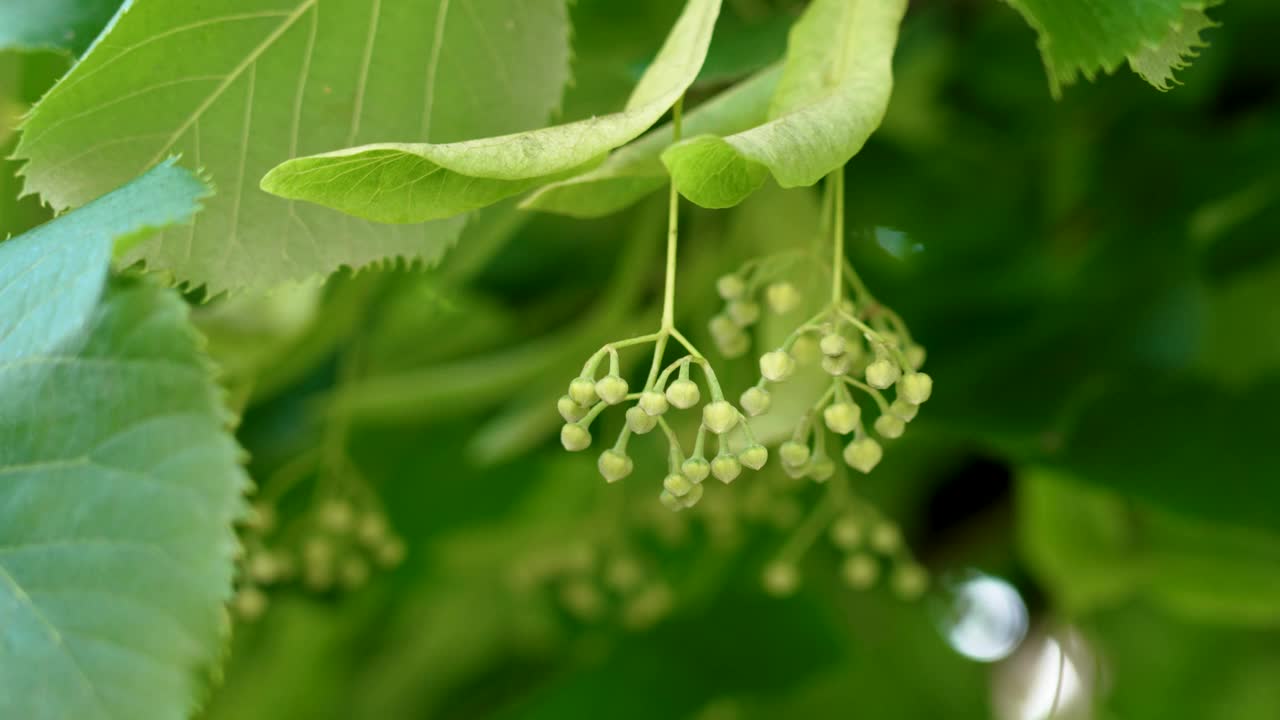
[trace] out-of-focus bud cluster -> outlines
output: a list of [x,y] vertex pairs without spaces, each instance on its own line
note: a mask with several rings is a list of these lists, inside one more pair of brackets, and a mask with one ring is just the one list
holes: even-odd
[[769,281],[773,258],[765,258],[747,264],[737,272],[720,277],[717,283],[717,291],[725,303],[723,310],[709,320],[709,332],[721,354],[729,358],[741,357],[747,353],[751,346],[749,331],[760,319],[762,306],[776,316],[787,316],[799,310],[803,304],[804,297],[794,284],[786,280]]
[[627,552],[601,553],[592,546],[580,543],[565,547],[533,551],[518,560],[512,568],[510,579],[513,591],[520,593],[546,593],[558,609],[574,621],[585,624],[615,622],[630,630],[646,630],[670,614],[675,599],[671,587],[635,554]]

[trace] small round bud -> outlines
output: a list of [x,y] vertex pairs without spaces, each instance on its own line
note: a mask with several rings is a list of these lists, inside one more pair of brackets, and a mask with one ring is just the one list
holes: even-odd
[[853,432],[860,422],[861,418],[861,409],[858,405],[847,402],[835,402],[824,408],[823,415],[825,423],[830,430],[838,434],[843,435]]
[[890,405],[889,412],[901,419],[905,422],[909,422],[915,418],[919,410],[919,406],[913,404],[901,399],[897,399]]
[[656,426],[658,421],[657,417],[650,415],[638,406],[633,406],[626,411],[625,418],[627,426],[634,434],[641,435],[648,433]]
[[664,480],[664,489],[670,492],[677,497],[682,497],[690,492],[694,485],[689,479],[679,473],[674,473],[667,476]]
[[890,387],[898,380],[900,373],[898,366],[886,358],[880,358],[868,365],[865,375],[868,384],[877,389],[886,389]]
[[845,337],[836,333],[831,333],[823,336],[820,342],[820,349],[823,354],[828,357],[839,357],[845,355],[848,347],[848,343]]
[[232,604],[237,615],[243,620],[250,621],[259,619],[265,612],[269,602],[265,593],[253,586],[247,586],[238,590],[233,599]]
[[663,415],[669,408],[669,403],[665,395],[661,392],[651,390],[647,390],[640,395],[638,405],[645,414],[655,417]]
[[587,413],[587,409],[577,403],[569,395],[563,395],[557,402],[557,408],[562,418],[568,423],[572,423],[582,419]]
[[843,453],[844,460],[847,464],[863,473],[869,473],[879,463],[883,456],[883,451],[880,445],[874,440],[868,437],[864,437],[848,444]]
[[666,396],[671,405],[683,410],[694,406],[700,401],[700,392],[696,383],[688,379],[678,379],[669,385],[666,391]]
[[736,300],[729,303],[727,310],[728,315],[734,324],[741,328],[749,327],[759,319],[760,309],[757,303],[741,300]]
[[739,276],[735,274],[727,274],[720,277],[717,281],[716,286],[718,294],[726,301],[731,301],[739,298],[745,293],[746,287],[744,280]]
[[243,522],[247,528],[262,534],[270,533],[276,527],[277,517],[274,507],[265,503],[255,503],[250,509]]
[[811,464],[808,473],[811,478],[820,483],[825,482],[833,476],[835,471],[835,463],[828,457],[824,457],[815,458]]
[[681,503],[685,508],[692,508],[698,503],[703,496],[704,490],[703,485],[695,484],[684,496],[680,497]]
[[663,506],[672,511],[677,512],[684,509],[683,504],[679,498],[669,491],[664,489],[659,495],[659,499]]
[[319,515],[320,525],[328,531],[339,534],[345,533],[351,529],[354,521],[354,515],[352,507],[348,502],[341,500],[330,500],[321,507]]
[[901,531],[891,522],[879,522],[872,530],[870,537],[870,544],[876,551],[885,554],[891,554],[895,552],[901,547],[902,541]]
[[767,412],[771,405],[771,396],[769,392],[763,388],[753,386],[745,391],[741,396],[740,401],[741,405],[748,415],[753,417],[761,415]]
[[782,466],[784,473],[790,478],[798,480],[807,476],[810,468],[807,464],[798,466],[791,466],[784,464]]
[[802,301],[802,296],[795,286],[788,281],[771,283],[766,290],[766,300],[772,312],[778,315],[785,315],[798,307]]
[[357,534],[360,541],[366,545],[375,546],[386,539],[388,530],[386,517],[377,511],[372,511],[365,514],[361,520],[357,529]]
[[711,465],[703,457],[691,457],[683,462],[681,466],[681,473],[693,483],[698,484],[704,481],[709,475],[711,471]]
[[562,427],[561,436],[561,441],[564,448],[569,451],[574,452],[580,451],[585,449],[591,444],[592,438],[590,433],[586,428],[579,424],[575,423],[567,423]]
[[897,416],[892,414],[883,414],[876,419],[874,425],[874,429],[878,434],[887,439],[895,439],[901,437],[905,429],[905,424],[903,420]]
[[355,589],[365,584],[370,576],[370,569],[367,562],[358,557],[347,557],[339,568],[338,575],[340,584],[347,589]]
[[852,362],[849,354],[839,356],[835,357],[823,356],[821,363],[823,370],[834,377],[839,377],[847,374],[851,368]]
[[614,590],[624,593],[636,589],[643,581],[644,573],[640,565],[632,558],[628,556],[623,556],[612,559],[605,571],[605,582]]
[[780,382],[786,380],[795,370],[795,359],[784,350],[780,349],[765,353],[760,359],[760,370],[763,377],[772,382]]
[[264,585],[268,585],[280,578],[280,568],[273,554],[269,552],[260,552],[251,556],[247,563],[247,574],[254,582]]
[[709,331],[713,338],[718,342],[732,338],[742,334],[741,329],[729,315],[721,313],[713,316],[709,322],[708,327]]
[[595,385],[596,394],[605,402],[610,405],[615,405],[621,402],[625,399],[629,389],[627,381],[619,376],[610,374],[600,379]]
[[633,460],[626,455],[614,449],[609,449],[601,454],[598,461],[598,470],[607,482],[612,483],[620,480],[630,475],[633,469]]
[[745,333],[741,332],[731,337],[722,339],[718,338],[716,340],[717,350],[725,357],[731,359],[741,357],[746,354],[750,347],[750,340]]
[[928,374],[917,372],[908,372],[900,381],[898,388],[903,400],[918,406],[927,401],[931,395],[933,383],[932,379]]
[[905,357],[911,369],[916,370],[923,366],[926,358],[926,350],[921,346],[912,344],[904,352]]
[[803,466],[808,462],[811,453],[808,445],[804,443],[793,440],[789,440],[781,445],[779,449],[779,455],[784,466],[795,468]]
[[779,562],[772,562],[764,569],[762,580],[764,588],[768,593],[777,597],[783,597],[791,595],[799,588],[799,573],[794,564]]
[[714,476],[721,481],[726,484],[730,483],[740,475],[742,467],[738,459],[731,455],[723,454],[715,457],[711,462],[711,471]]
[[753,470],[760,470],[767,463],[768,457],[768,450],[763,445],[757,444],[753,444],[738,454],[738,460],[744,466]]
[[809,335],[805,334],[795,340],[792,346],[791,352],[798,364],[808,365],[815,361],[820,355],[819,342]]
[[402,563],[406,555],[406,547],[404,541],[398,538],[392,538],[383,543],[377,550],[375,557],[377,562],[381,567],[388,568],[396,567]]
[[915,563],[908,563],[896,568],[891,580],[894,591],[905,600],[914,600],[919,598],[928,587],[928,573],[924,568]]
[[830,528],[831,541],[837,548],[847,551],[852,550],[860,544],[862,537],[862,529],[856,518],[851,515],[844,515],[837,519]]
[[569,384],[568,395],[575,403],[584,408],[594,405],[598,399],[595,383],[591,378],[583,376],[576,378]]
[[712,432],[718,435],[730,431],[736,424],[739,417],[738,411],[733,405],[726,401],[720,400],[708,404],[703,407],[703,425]]
[[862,590],[873,586],[879,577],[880,569],[879,564],[874,557],[863,553],[858,553],[847,558],[842,565],[841,573],[846,583],[852,588]]

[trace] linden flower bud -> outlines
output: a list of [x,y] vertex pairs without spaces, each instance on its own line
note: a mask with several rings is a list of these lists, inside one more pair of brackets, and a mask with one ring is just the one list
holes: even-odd
[[833,333],[823,336],[820,342],[820,349],[823,354],[828,357],[839,357],[846,353],[848,345],[846,338],[838,334]]
[[830,528],[831,541],[836,547],[847,551],[856,548],[862,540],[862,530],[855,517],[846,515],[837,519]]
[[805,465],[808,461],[810,457],[810,449],[808,445],[794,440],[789,440],[781,445],[779,449],[779,455],[784,466],[795,468]]
[[789,282],[777,282],[770,285],[766,290],[766,300],[772,312],[778,315],[785,315],[799,306],[802,300],[800,292]]
[[581,425],[576,423],[567,423],[562,427],[561,436],[561,442],[565,449],[572,452],[576,452],[586,449],[591,443],[592,437],[589,431]]
[[739,413],[733,405],[726,401],[721,400],[707,404],[703,409],[703,425],[712,432],[718,435],[729,431],[736,425]]
[[837,402],[829,405],[824,409],[823,414],[825,423],[830,430],[838,434],[843,435],[853,432],[861,420],[861,408],[856,404],[845,402]]
[[916,370],[923,366],[926,358],[926,351],[922,346],[916,345],[910,345],[904,352],[905,357],[910,367]]
[[732,322],[741,328],[749,327],[758,320],[760,313],[760,309],[757,303],[741,300],[736,300],[729,303],[727,307],[727,312]]
[[843,455],[845,462],[852,467],[864,473],[869,473],[879,463],[883,456],[883,449],[873,438],[865,437],[852,442],[845,448]]
[[785,474],[790,478],[798,480],[807,476],[809,471],[809,465],[791,466],[784,464],[782,466]]
[[757,444],[753,444],[738,454],[738,459],[742,465],[753,470],[760,470],[767,463],[768,457],[768,451],[763,445]]
[[705,480],[709,475],[711,471],[711,465],[703,457],[691,457],[683,462],[681,466],[681,473],[690,480],[693,484],[699,484]]
[[858,553],[847,558],[843,563],[841,573],[846,583],[852,588],[861,590],[871,587],[878,578],[880,570],[879,565],[875,558],[864,553]]
[[615,405],[621,402],[625,399],[629,389],[627,381],[619,376],[611,374],[600,379],[595,385],[596,394],[605,402],[610,405]]
[[717,314],[711,318],[708,326],[710,333],[717,342],[737,336],[741,334],[741,329],[727,314]]
[[894,552],[901,546],[902,540],[901,532],[895,524],[888,522],[881,522],[874,527],[870,536],[871,546],[878,552],[885,554],[890,554]]
[[865,375],[868,384],[877,389],[888,389],[899,379],[900,371],[897,365],[882,357],[868,365]]
[[815,458],[812,463],[808,474],[817,482],[821,483],[826,481],[834,475],[835,469],[835,463],[828,457]]
[[260,618],[266,610],[269,602],[268,598],[262,591],[255,587],[247,586],[238,591],[233,598],[232,604],[237,614],[244,620],[251,621]]
[[633,461],[626,455],[614,449],[609,449],[600,455],[598,462],[598,470],[607,482],[612,483],[622,479],[630,475],[633,469]]
[[587,409],[578,404],[569,395],[563,395],[557,402],[557,408],[562,418],[567,422],[572,423],[582,419],[587,413]]
[[679,473],[674,473],[667,476],[664,480],[664,489],[669,492],[678,497],[682,497],[690,492],[694,485],[689,479]]
[[769,594],[779,597],[791,595],[796,591],[799,585],[799,574],[797,569],[793,564],[780,562],[769,563],[762,574],[762,582],[765,589]]
[[735,274],[727,274],[718,279],[716,285],[717,291],[722,298],[727,301],[731,301],[740,297],[744,294],[746,287],[744,280],[739,276]]
[[909,422],[915,418],[920,407],[901,399],[897,399],[890,405],[889,412],[900,418],[905,422]]
[[897,416],[892,414],[884,414],[877,418],[874,424],[874,428],[877,433],[883,437],[889,439],[895,439],[901,437],[905,429],[905,424],[903,420]]
[[914,563],[909,563],[901,566],[895,571],[891,580],[894,591],[902,598],[906,600],[914,600],[920,597],[928,587],[928,573],[923,567]]
[[753,417],[761,415],[767,412],[771,405],[771,394],[766,390],[759,387],[751,387],[742,394],[740,400],[741,405],[748,415]]
[[687,379],[678,379],[670,384],[666,391],[666,396],[671,405],[679,409],[687,409],[696,405],[700,399],[700,391],[696,383]]
[[721,339],[716,340],[717,349],[724,357],[732,359],[744,356],[750,348],[750,340],[745,333],[741,332],[729,338]]
[[669,403],[665,395],[661,392],[649,390],[642,393],[637,404],[645,414],[655,417],[663,415],[669,408]]
[[404,541],[398,538],[394,538],[388,540],[379,547],[375,555],[375,558],[380,566],[388,568],[397,566],[404,561],[406,553],[406,547]]
[[834,377],[842,376],[848,373],[852,363],[850,356],[846,354],[836,357],[823,356],[821,364],[823,370]]
[[350,504],[341,500],[332,500],[324,504],[320,511],[320,524],[326,529],[335,533],[344,533],[351,529],[354,519],[354,514]]
[[792,375],[795,368],[795,359],[784,350],[778,349],[767,353],[760,358],[760,367],[761,375],[766,379],[773,382],[782,382]]
[[626,423],[631,432],[638,435],[642,435],[647,433],[654,429],[658,422],[658,418],[647,413],[640,406],[633,406],[626,411],[625,416]]
[[582,407],[589,407],[595,404],[598,398],[595,385],[591,378],[585,377],[577,377],[570,383],[568,391],[568,396],[576,403]]
[[712,474],[718,479],[726,484],[730,483],[740,475],[742,467],[738,459],[731,455],[718,455],[710,463]]
[[917,372],[908,372],[902,379],[898,388],[903,398],[908,402],[918,406],[927,401],[931,395],[933,383],[932,379],[928,374]]
[[681,504],[686,508],[692,508],[699,502],[703,495],[704,489],[702,485],[695,484],[684,496],[680,498]]
[[683,504],[679,498],[667,490],[663,490],[659,496],[660,502],[668,509],[674,512],[678,512],[684,508]]

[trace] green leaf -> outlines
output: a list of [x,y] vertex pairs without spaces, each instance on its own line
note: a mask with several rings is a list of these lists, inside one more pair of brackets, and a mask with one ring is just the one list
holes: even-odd
[[363,266],[395,255],[435,263],[458,236],[462,219],[412,228],[381,228],[321,208],[287,202],[258,191],[257,178],[284,159],[347,144],[392,138],[456,139],[466,134],[512,132],[542,123],[556,106],[568,75],[568,27],[564,0],[527,0],[517,22],[510,22],[511,5],[503,0],[412,0],[229,0],[215,4],[134,0],[107,34],[32,112],[17,150],[28,187],[58,209],[80,205],[174,152],[205,168],[221,190],[193,227],[167,231],[129,256],[193,285],[207,285],[211,293],[246,287],[263,289],[347,266]]
[[1085,613],[1116,605],[1135,596],[1188,619],[1219,623],[1275,626],[1280,623],[1280,535],[1268,531],[1234,528],[1185,517],[1142,503],[1134,503],[1111,491],[1088,487],[1069,475],[1034,469],[1021,478],[1018,495],[1020,545],[1034,569],[1066,608],[1075,613]]
[[78,55],[85,50],[111,18],[121,4],[121,0],[23,0],[0,0],[0,50],[68,50]]
[[736,205],[761,186],[770,172],[784,189],[811,185],[855,156],[884,117],[892,87],[892,58],[906,0],[815,0],[791,31],[786,62],[766,123],[727,137],[708,135],[693,137],[666,150],[661,157],[681,194],[703,207],[722,208]]
[[599,161],[605,153],[632,140],[654,124],[680,98],[695,79],[705,58],[720,7],[720,0],[690,0],[655,59],[643,75],[622,112],[532,131],[446,144],[408,144],[386,143],[362,146],[284,162],[263,178],[261,187],[280,196],[323,204],[356,216],[387,223],[408,223],[445,218],[487,205],[583,169]]
[[238,465],[239,450],[226,428],[229,421],[180,297],[143,282],[106,280],[113,238],[189,219],[204,188],[194,177],[167,162],[133,184],[33,232],[0,244],[0,387],[0,717],[31,720],[187,718],[204,690],[205,679],[222,652],[227,623],[223,603],[230,594],[236,542],[232,526],[247,480]]
[[1054,97],[1060,97],[1063,86],[1073,84],[1081,73],[1091,82],[1100,71],[1112,72],[1127,59],[1135,72],[1156,87],[1165,91],[1174,71],[1185,66],[1185,58],[1194,55],[1194,49],[1202,46],[1198,32],[1214,25],[1202,12],[1208,7],[1218,4],[1220,0],[1077,0],[1068,3],[1057,0],[1005,0],[1019,11],[1039,35],[1038,45],[1045,63]]
[[[540,188],[521,203],[522,208],[552,212],[579,217],[599,217],[625,209],[668,183],[668,175],[660,160],[661,152],[671,145],[672,126],[668,123],[651,131],[639,140],[615,152],[600,166],[588,172]],[[684,122],[685,132],[726,134],[752,127],[764,121],[770,100],[781,73],[780,67],[764,71],[733,87],[689,113]]]

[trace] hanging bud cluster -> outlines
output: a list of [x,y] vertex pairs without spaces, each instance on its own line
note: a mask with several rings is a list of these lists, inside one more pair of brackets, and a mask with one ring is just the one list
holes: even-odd
[[[563,448],[575,452],[587,449],[592,443],[591,425],[606,408],[626,404],[624,425],[612,447],[603,451],[596,462],[601,476],[610,484],[628,477],[635,468],[627,449],[634,435],[644,435],[658,429],[668,445],[667,471],[659,497],[663,505],[675,512],[696,505],[703,496],[703,481],[712,476],[726,484],[737,478],[744,468],[759,470],[768,460],[768,450],[757,442],[740,409],[725,399],[711,364],[675,329],[605,345],[587,361],[580,376],[570,382],[567,393],[558,400],[558,408],[565,423],[560,431]],[[652,342],[655,348],[648,379],[639,392],[633,392],[620,371],[619,349]],[[692,410],[700,406],[700,422],[692,449],[686,454],[668,418],[675,411]],[[668,339],[676,339],[689,353],[661,368]],[[607,372],[600,372],[607,356]]]
[[851,510],[839,515],[828,529],[830,543],[843,555],[840,568],[842,580],[853,590],[868,590],[887,576],[891,589],[904,600],[915,600],[927,589],[929,581],[928,572],[917,562],[911,558],[898,527],[890,521],[864,516]]
[[629,553],[617,552],[603,557],[590,545],[576,545],[558,549],[537,551],[521,559],[513,569],[512,584],[517,592],[548,592],[559,609],[576,622],[590,624],[614,621],[629,629],[640,630],[647,629],[666,617],[672,608],[675,599],[671,588],[637,557]]
[[749,331],[761,317],[761,305],[777,316],[786,316],[800,309],[804,299],[800,291],[788,280],[768,281],[780,258],[770,257],[748,263],[737,272],[720,277],[716,285],[718,293],[725,303],[723,310],[709,320],[709,331],[720,353],[727,358],[736,358],[745,355],[751,347]]

